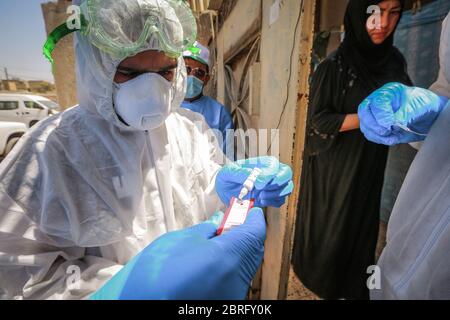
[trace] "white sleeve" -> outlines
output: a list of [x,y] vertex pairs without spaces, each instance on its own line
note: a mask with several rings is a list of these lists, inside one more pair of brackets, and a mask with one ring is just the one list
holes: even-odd
[[[448,64],[450,64],[450,53],[448,41],[448,34],[450,31],[450,12],[443,22],[442,27],[441,35],[439,52],[440,68],[438,77],[437,81],[428,89],[437,94],[450,98],[450,85],[445,75],[445,69],[448,68]],[[418,142],[409,144],[414,148],[418,150],[422,147],[423,142]]]
[[88,253],[89,249],[71,246],[66,240],[58,239],[45,234],[15,202],[2,190],[0,196],[0,299],[84,299],[100,288],[104,283],[120,270],[123,266],[100,257]]
[[207,178],[209,182],[204,190],[206,209],[208,213],[212,214],[218,211],[224,211],[227,207],[222,202],[217,194],[215,186],[216,177],[221,168],[229,162],[229,161],[224,153],[214,130],[210,129],[203,117],[199,115],[198,120],[203,124],[197,125],[203,129],[198,131],[201,133],[200,141],[202,141],[199,146],[209,146],[206,148],[201,147],[201,152],[205,155],[201,158],[205,159],[205,163],[203,165],[207,168],[208,176]]

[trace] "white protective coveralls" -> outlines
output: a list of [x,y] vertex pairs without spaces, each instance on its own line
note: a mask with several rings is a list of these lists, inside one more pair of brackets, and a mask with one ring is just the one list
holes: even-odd
[[[378,262],[381,288],[371,292],[371,299],[450,299],[450,142],[450,101],[434,124],[409,170],[392,212],[388,227],[387,238],[387,244]],[[438,83],[431,88],[437,93],[444,96],[450,92],[450,47],[448,41],[450,34],[450,14],[446,19],[443,26],[440,56],[441,70]]]
[[9,156],[0,166],[0,299],[76,299],[85,298],[98,289],[129,261],[157,237],[167,232],[187,227],[204,221],[217,211],[224,209],[215,191],[214,183],[216,174],[221,167],[216,159],[223,159],[222,153],[202,116],[179,107],[185,95],[186,72],[181,56],[175,79],[179,88],[173,110],[162,126],[150,132],[139,131],[125,125],[118,118],[113,107],[113,80],[119,61],[100,51],[85,38],[77,33],[75,41],[78,94],[79,105],[39,123],[23,137]]

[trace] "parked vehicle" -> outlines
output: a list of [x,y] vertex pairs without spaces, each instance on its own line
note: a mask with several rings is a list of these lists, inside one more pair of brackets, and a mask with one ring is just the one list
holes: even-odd
[[24,123],[29,128],[41,120],[49,116],[58,112],[59,108],[58,104],[44,97],[35,95],[2,93],[0,96],[0,121],[19,122]]
[[25,124],[17,122],[6,122],[0,121],[0,160],[6,157],[25,132],[28,130]]

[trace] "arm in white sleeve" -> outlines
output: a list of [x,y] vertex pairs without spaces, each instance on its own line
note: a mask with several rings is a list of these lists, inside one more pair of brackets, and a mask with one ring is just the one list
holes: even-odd
[[84,299],[94,292],[123,267],[121,265],[98,256],[90,255],[88,249],[70,245],[67,241],[50,236],[42,231],[18,205],[2,190],[0,196],[0,299]]

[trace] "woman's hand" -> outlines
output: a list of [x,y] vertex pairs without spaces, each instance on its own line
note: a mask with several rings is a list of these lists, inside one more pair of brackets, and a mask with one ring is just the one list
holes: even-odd
[[358,115],[356,114],[348,114],[345,118],[345,119],[341,127],[340,132],[344,132],[353,130],[358,129],[360,128],[360,124]]

